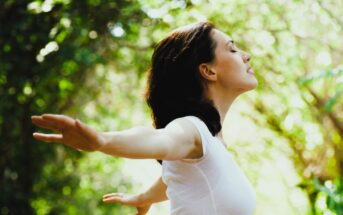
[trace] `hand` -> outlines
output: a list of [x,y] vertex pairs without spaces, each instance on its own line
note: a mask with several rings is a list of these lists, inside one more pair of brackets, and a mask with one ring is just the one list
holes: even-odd
[[120,203],[124,205],[133,206],[137,208],[137,212],[135,215],[146,215],[151,206],[151,204],[143,204],[145,203],[141,201],[140,195],[132,195],[121,193],[110,193],[112,194],[107,194],[103,196],[103,202],[112,203]]
[[64,115],[48,114],[44,114],[40,116],[31,116],[32,123],[42,128],[49,129],[59,133],[57,134],[52,134],[34,133],[33,137],[37,139],[45,142],[49,142],[62,143],[68,146],[76,149],[82,151],[94,151],[99,149],[105,145],[105,139],[101,133],[83,123],[79,120],[75,120],[69,117]]

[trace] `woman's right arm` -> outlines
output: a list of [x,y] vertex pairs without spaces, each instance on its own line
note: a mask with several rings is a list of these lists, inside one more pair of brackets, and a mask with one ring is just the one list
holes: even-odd
[[105,132],[98,132],[94,129],[78,120],[75,120],[65,115],[43,114],[42,116],[32,116],[32,122],[40,127],[49,129],[57,132],[60,134],[52,134],[34,133],[34,138],[47,142],[53,142],[62,143],[70,147],[83,151],[98,151],[115,156],[137,159],[148,159],[171,160],[175,160],[187,158],[195,158],[199,156],[199,150],[201,150],[200,140],[200,136],[197,132],[196,128],[189,122],[183,118],[176,119],[171,122],[163,129],[157,129],[145,127],[134,127],[123,131]]

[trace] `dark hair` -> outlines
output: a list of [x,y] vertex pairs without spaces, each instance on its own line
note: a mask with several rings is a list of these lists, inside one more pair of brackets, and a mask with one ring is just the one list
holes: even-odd
[[[180,28],[173,31],[157,44],[153,53],[151,67],[148,72],[148,82],[145,97],[148,104],[151,109],[155,128],[163,128],[170,122],[177,118],[189,115],[197,116],[204,121],[213,136],[221,130],[220,116],[218,111],[214,106],[213,101],[206,99],[204,95],[206,84],[199,71],[199,65],[202,63],[208,63],[213,62],[215,56],[214,52],[216,45],[215,41],[211,38],[210,33],[215,27],[211,22],[198,22],[191,25]],[[158,160],[160,164],[163,162]]]

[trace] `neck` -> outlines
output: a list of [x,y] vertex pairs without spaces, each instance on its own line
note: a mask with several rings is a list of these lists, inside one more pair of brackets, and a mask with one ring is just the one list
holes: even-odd
[[[209,88],[208,94],[209,95],[207,95],[210,100],[212,100],[219,113],[220,117],[220,122],[222,126],[225,119],[226,115],[230,108],[232,103],[236,99],[239,94],[240,93],[234,93],[230,94],[226,93],[227,94],[216,93],[212,93],[214,92],[210,89]],[[223,140],[223,138],[222,129],[216,136],[221,139]]]

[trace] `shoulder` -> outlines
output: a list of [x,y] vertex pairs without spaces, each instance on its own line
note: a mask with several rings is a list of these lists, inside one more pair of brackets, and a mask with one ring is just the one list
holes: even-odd
[[173,120],[166,125],[165,129],[170,131],[173,132],[178,133],[182,136],[183,136],[195,139],[200,138],[200,135],[198,130],[196,126],[192,120],[190,120],[188,116],[183,117],[177,118]]
[[191,145],[193,149],[192,154],[197,153],[202,150],[201,149],[201,136],[199,131],[196,125],[192,119],[193,117],[186,116],[184,117],[177,118],[170,122],[165,128],[168,132],[172,133],[174,137],[175,137],[182,143]]

